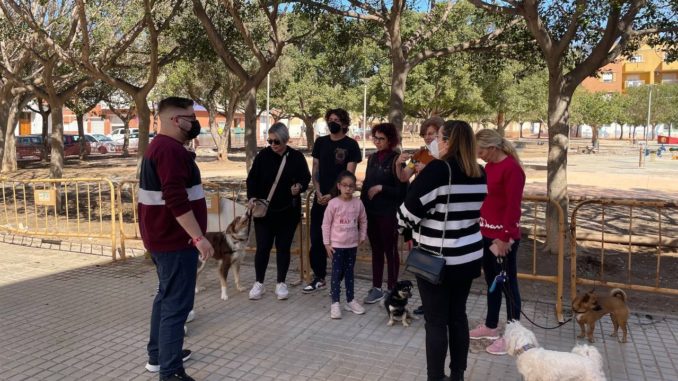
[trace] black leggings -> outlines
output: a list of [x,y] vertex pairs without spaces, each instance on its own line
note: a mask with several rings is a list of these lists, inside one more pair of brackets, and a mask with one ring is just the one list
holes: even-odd
[[467,359],[470,342],[468,320],[466,313],[466,304],[473,278],[464,279],[452,276],[450,266],[446,266],[443,283],[439,285],[434,285],[417,277],[417,282],[424,310],[426,337],[426,355],[428,380],[442,380],[445,375],[444,367],[448,348],[450,353],[450,363],[449,367],[453,376],[462,376],[467,366]]
[[277,275],[277,283],[284,283],[289,268],[290,260],[290,249],[300,217],[298,210],[290,209],[290,210],[277,213],[271,212],[266,217],[259,219],[254,219],[256,238],[255,270],[257,282],[263,283],[270,256],[270,252],[275,240],[275,245],[277,253],[276,257]]

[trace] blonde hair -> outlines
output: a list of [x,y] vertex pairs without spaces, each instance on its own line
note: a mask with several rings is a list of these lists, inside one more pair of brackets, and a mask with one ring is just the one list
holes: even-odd
[[512,157],[522,168],[523,165],[513,144],[501,136],[496,130],[488,129],[483,129],[478,131],[475,136],[477,141],[478,147],[482,148],[486,148],[495,147],[502,150],[504,154]]
[[482,176],[482,172],[477,161],[477,151],[475,138],[472,127],[467,122],[459,120],[451,120],[445,122],[439,131],[439,135],[442,134],[447,140],[448,147],[446,152],[441,159],[446,160],[450,158],[455,158],[459,163],[461,170],[469,177],[476,178]]

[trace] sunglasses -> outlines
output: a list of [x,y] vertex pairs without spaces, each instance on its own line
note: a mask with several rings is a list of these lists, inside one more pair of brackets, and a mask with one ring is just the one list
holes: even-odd
[[283,143],[278,139],[268,139],[267,142],[270,145],[280,145]]

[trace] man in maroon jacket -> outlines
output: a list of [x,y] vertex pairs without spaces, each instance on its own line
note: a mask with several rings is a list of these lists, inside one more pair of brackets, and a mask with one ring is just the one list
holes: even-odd
[[151,318],[150,337],[147,349],[149,358],[146,369],[153,372],[160,371],[160,380],[194,380],[184,372],[183,359],[191,355],[189,350],[183,350],[184,324],[193,306],[198,256],[204,261],[213,255],[214,249],[203,235],[206,230],[207,220],[206,203],[199,170],[195,162],[195,154],[187,150],[183,144],[199,135],[200,127],[193,109],[193,100],[171,96],[161,101],[158,106],[161,129],[149,146],[142,160],[138,198],[139,222],[142,239],[156,266],[159,282],[159,289],[154,301]]

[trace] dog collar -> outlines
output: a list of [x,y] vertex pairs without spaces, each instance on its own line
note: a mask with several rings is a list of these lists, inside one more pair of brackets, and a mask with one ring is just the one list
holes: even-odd
[[515,351],[515,356],[518,356],[526,352],[531,349],[536,348],[536,346],[532,344],[527,344],[519,348]]

